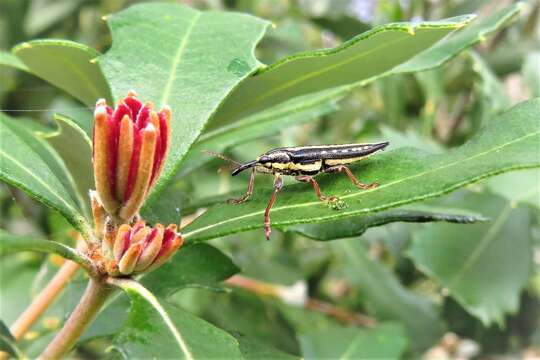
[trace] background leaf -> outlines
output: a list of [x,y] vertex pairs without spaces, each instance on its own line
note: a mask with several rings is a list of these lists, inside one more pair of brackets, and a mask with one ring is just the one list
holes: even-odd
[[97,51],[85,45],[65,40],[35,40],[20,44],[13,49],[13,53],[27,66],[31,73],[62,89],[88,106],[93,106],[99,98],[111,99],[109,88],[101,71],[95,60],[100,55]]
[[91,268],[92,266],[90,259],[83,255],[78,251],[70,247],[55,241],[37,239],[31,236],[17,235],[10,234],[0,229],[0,255],[6,255],[10,253],[24,251],[36,251],[50,253],[59,255],[64,258],[75,262],[86,268]]
[[493,178],[488,180],[487,185],[490,191],[503,197],[510,201],[531,205],[540,209],[540,170],[536,169],[529,169],[506,174],[502,174]]
[[16,56],[9,52],[5,51],[0,51],[0,65],[12,67],[17,69],[20,70],[28,72],[30,71],[23,62],[16,57]]
[[71,185],[70,176],[62,162],[58,160],[58,156],[43,141],[31,133],[22,125],[0,113],[0,135],[2,139],[0,146],[1,159],[0,164],[0,179],[12,185],[20,188],[37,200],[58,211],[77,229],[83,234],[90,234],[90,226],[84,217],[83,212],[78,204],[79,201]]
[[520,292],[526,284],[531,268],[531,242],[529,216],[527,210],[522,208],[515,208],[509,203],[497,197],[477,194],[467,194],[466,196],[454,199],[454,203],[469,209],[487,214],[494,220],[490,223],[465,226],[461,225],[439,224],[427,227],[416,233],[408,254],[419,269],[437,281],[468,311],[480,319],[487,326],[494,322],[502,327],[505,314],[515,312],[518,308]]
[[[384,154],[377,155],[361,164],[354,166],[352,170],[363,169],[360,179],[368,183],[376,181],[382,185],[372,190],[358,191],[345,176],[333,175],[321,177],[320,184],[325,194],[337,195],[349,206],[345,209],[331,210],[324,203],[317,201],[312,189],[306,184],[299,184],[284,188],[271,214],[273,226],[278,227],[300,223],[322,221],[383,210],[443,194],[485,177],[516,169],[540,166],[540,158],[534,150],[540,140],[540,129],[538,121],[540,113],[540,99],[534,99],[518,105],[502,115],[480,131],[469,143],[448,153],[431,155],[409,149],[401,149]],[[240,205],[220,204],[212,206],[209,210],[184,229],[184,237],[192,241],[198,241],[246,230],[262,227],[264,209],[270,196],[270,190],[255,192],[250,201]]]
[[204,125],[233,87],[261,64],[253,56],[253,49],[264,33],[268,23],[250,15],[219,12],[203,12],[176,4],[156,3],[136,5],[107,18],[112,33],[113,44],[110,50],[98,60],[116,99],[124,97],[129,90],[135,90],[141,99],[154,102],[158,107],[165,104],[171,105],[173,113],[172,133],[170,149],[161,180],[156,185],[155,192],[159,191],[177,170],[179,162],[200,133]]
[[6,326],[2,320],[0,320],[0,351],[4,351],[18,359],[22,359],[23,357],[21,350],[19,350],[16,344],[16,340],[10,332],[9,328]]
[[276,360],[287,360],[300,359],[299,357],[291,355],[271,347],[259,340],[253,339],[248,336],[242,334],[236,333],[232,333],[239,343],[241,353],[243,358],[247,360],[269,359]]
[[428,70],[428,69],[440,66],[465,49],[485,40],[486,36],[497,30],[505,27],[516,20],[523,7],[523,3],[515,3],[504,8],[482,19],[480,19],[461,31],[452,34],[449,38],[434,45],[434,46],[395,68],[392,72],[399,73],[408,73]]
[[335,326],[327,328],[323,330],[308,330],[299,334],[299,340],[304,358],[307,359],[335,358],[344,359],[399,359],[406,348],[407,341],[402,327],[394,324],[382,324],[372,329],[361,329],[350,327],[343,327]]
[[[55,132],[45,135],[46,140],[57,152],[64,162],[68,170],[72,176],[78,191],[82,198],[87,200],[89,190],[94,188],[92,160],[92,144],[91,140],[81,128],[72,120],[65,116],[55,114],[54,119],[58,128]],[[88,200],[83,203],[88,204]]]
[[[437,22],[409,23],[398,23],[382,25],[357,36],[335,48],[297,54],[273,64],[242,82],[228,98],[216,116],[216,121],[222,123],[267,108],[294,97],[328,88],[360,82],[380,75],[429,47],[457,28],[464,26],[474,18],[470,16],[464,16]],[[251,99],[249,103],[244,102],[247,98]]]
[[370,259],[363,244],[352,239],[332,243],[333,247],[342,260],[338,265],[348,280],[362,291],[363,297],[370,312],[382,320],[398,321],[404,325],[414,351],[422,351],[433,344],[442,334],[442,322],[432,303],[428,300],[412,292],[403,286],[390,270],[375,260]]
[[171,295],[180,289],[191,286],[216,288],[221,281],[237,273],[240,269],[226,256],[221,252],[215,248],[204,244],[196,244],[196,246],[187,246],[177,253],[172,260],[168,262],[155,271],[144,276],[142,283],[157,296],[164,298]]

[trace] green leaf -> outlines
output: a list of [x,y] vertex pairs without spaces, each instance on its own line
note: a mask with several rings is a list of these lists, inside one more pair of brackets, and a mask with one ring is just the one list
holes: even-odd
[[239,343],[241,352],[244,359],[249,360],[271,359],[274,360],[289,360],[300,359],[299,357],[288,354],[270,346],[264,342],[248,336],[233,332],[231,334],[236,338]]
[[452,35],[447,39],[438,43],[405,63],[400,65],[393,70],[394,73],[408,73],[428,70],[442,65],[464,50],[486,39],[486,36],[507,26],[517,19],[523,6],[520,2],[508,6],[494,13],[489,16],[474,23],[465,29]]
[[323,330],[310,330],[300,333],[298,337],[300,343],[303,356],[306,360],[311,359],[400,359],[406,348],[407,340],[403,328],[395,324],[385,324],[383,323],[372,329],[362,329],[351,327],[334,326]]
[[540,170],[536,169],[529,169],[506,174],[502,174],[493,178],[488,180],[486,183],[490,191],[503,197],[510,201],[531,205],[537,208],[540,208]]
[[420,270],[437,281],[469,312],[477,317],[487,326],[494,322],[502,326],[505,320],[505,314],[517,312],[519,305],[519,294],[526,284],[531,270],[531,261],[532,253],[529,215],[527,209],[514,207],[509,203],[495,196],[470,193],[465,197],[456,198],[454,202],[466,208],[492,216],[493,222],[486,224],[477,224],[468,226],[444,224],[432,225],[416,233],[408,254]]
[[240,269],[226,256],[222,252],[211,246],[204,244],[195,244],[195,246],[188,246],[181,248],[170,261],[165,264],[158,269],[144,276],[142,282],[151,292],[160,297],[166,297],[171,295],[180,289],[191,286],[215,288],[222,281],[237,273]]
[[[146,221],[151,223],[174,224],[180,225],[181,220],[181,214],[182,216],[181,207],[183,211],[186,195],[178,181],[173,181],[157,196],[151,202],[147,202],[141,211],[141,215]],[[204,157],[202,153],[200,157]]]
[[425,211],[405,208],[401,209],[386,211],[369,215],[362,215],[343,219],[311,224],[300,224],[285,228],[285,231],[294,232],[316,240],[331,240],[357,236],[361,235],[371,227],[375,227],[384,225],[395,222],[411,222],[415,223],[434,222],[441,222],[460,223],[467,224],[485,221],[489,220],[477,214],[464,214],[464,210],[454,210],[454,214],[450,213],[451,209],[440,209],[444,212]]
[[398,321],[404,325],[414,350],[421,351],[434,344],[442,334],[442,324],[433,305],[425,298],[413,293],[403,286],[390,270],[379,262],[370,259],[362,243],[352,239],[331,243],[340,259],[340,265],[348,281],[359,289],[362,293],[370,314],[375,314],[377,319],[393,321]]
[[68,170],[72,175],[79,194],[81,194],[86,199],[90,189],[94,188],[92,160],[92,143],[84,131],[72,120],[65,116],[55,114],[54,119],[57,126],[57,130],[44,136],[46,140],[57,152],[64,162]]
[[25,126],[0,113],[0,136],[2,140],[0,144],[0,179],[27,192],[30,196],[61,213],[69,222],[85,236],[91,233],[91,227],[83,216],[83,212],[79,206],[77,197],[71,186],[70,175],[65,168],[64,164],[58,159],[58,155],[54,153],[44,141],[28,131]]
[[[184,288],[193,287],[218,288],[220,282],[240,271],[229,258],[217,249],[207,244],[185,245],[175,254],[171,260],[153,272],[141,276],[140,280],[141,284],[160,297],[164,298]],[[107,305],[84,335],[84,340],[111,335],[117,332],[119,325],[127,318],[126,308],[127,302],[125,297],[118,297]]]
[[0,65],[7,66],[18,69],[19,70],[27,72],[31,72],[30,71],[23,62],[19,60],[16,56],[9,52],[5,51],[0,51]]
[[203,134],[189,151],[182,163],[181,174],[187,173],[212,158],[200,152],[203,150],[209,150],[220,153],[235,145],[276,133],[287,127],[306,122],[327,114],[337,109],[337,102],[344,96],[341,90],[332,89],[296,98],[267,110],[242,119],[231,124]]
[[27,66],[31,73],[58,87],[88,106],[94,106],[97,99],[102,98],[111,99],[109,88],[101,71],[95,60],[100,54],[93,49],[82,44],[65,40],[35,40],[17,45],[13,50],[14,54]]
[[[540,156],[536,150],[540,137],[540,99],[536,98],[519,104],[495,119],[480,131],[467,144],[443,154],[428,154],[412,149],[400,149],[377,155],[350,168],[366,183],[379,182],[380,186],[370,190],[357,190],[346,176],[339,174],[322,175],[319,181],[324,194],[338,195],[347,207],[336,210],[331,209],[323,202],[317,200],[311,187],[305,183],[285,187],[280,194],[278,199],[271,212],[271,220],[274,228],[303,223],[334,220],[351,216],[376,212],[441,195],[489,176],[522,168],[540,167]],[[270,189],[256,191],[248,202],[238,205],[227,204],[223,203],[212,206],[209,210],[184,229],[184,238],[190,241],[199,241],[234,233],[262,227],[264,210],[270,196]]]
[[52,26],[56,23],[69,17],[81,4],[83,0],[66,1],[50,0],[43,0],[30,2],[26,11],[24,25],[24,31],[27,36],[31,37],[35,37]]
[[223,123],[270,107],[292,98],[332,87],[364,83],[378,77],[429,47],[456,29],[467,25],[474,17],[469,15],[435,22],[409,23],[393,23],[380,26],[357,36],[335,48],[314,51],[296,54],[275,63],[242,82],[228,98],[216,116],[218,122]]
[[141,285],[133,280],[117,279],[111,279],[113,284],[122,288],[130,296],[131,306],[130,315],[120,331],[114,338],[114,346],[125,359],[139,358],[151,358],[158,354],[163,358],[187,359],[210,358],[214,357],[231,359],[242,358],[238,342],[234,337],[199,318],[177,307],[170,305],[165,301],[158,299]]
[[[246,356],[243,343],[246,342],[245,346],[253,347],[249,343],[256,343],[256,340],[262,340],[267,345],[288,353],[299,354],[299,347],[294,337],[295,333],[288,322],[284,319],[278,308],[280,301],[273,301],[250,292],[236,288],[226,292],[212,292],[193,289],[187,292],[178,293],[173,299],[186,307],[189,311],[204,314],[204,318],[235,336],[240,343],[242,353]],[[264,269],[270,273],[276,268],[268,265],[271,261],[264,256],[258,264],[265,263]],[[270,348],[266,349],[262,348],[258,351],[274,350]],[[252,257],[248,254],[243,256]],[[188,295],[192,300],[187,299]]]
[[39,239],[30,236],[12,235],[0,229],[0,255],[5,255],[13,252],[30,251],[36,251],[54,254],[61,256],[66,259],[71,260],[79,264],[86,269],[90,270],[93,268],[92,261],[84,255],[75,249],[55,241]]
[[175,173],[182,158],[200,133],[204,125],[234,86],[260,66],[253,53],[254,48],[266,30],[267,22],[249,15],[223,12],[203,12],[176,4],[155,3],[136,5],[107,18],[113,39],[112,47],[107,53],[99,58],[99,63],[112,89],[115,99],[123,98],[129,90],[135,90],[141,99],[154,102],[158,106],[169,104],[173,112],[171,146],[161,179],[156,185],[154,194],[160,191]]
[[491,121],[492,117],[510,108],[510,100],[505,89],[503,84],[489,66],[482,58],[479,54],[474,51],[470,51],[469,54],[473,63],[472,67],[481,80],[475,82],[474,86],[479,94],[478,97],[482,107],[480,112],[481,116],[481,123],[484,124]]
[[6,352],[11,355],[18,359],[24,358],[23,354],[22,354],[21,350],[17,347],[16,340],[11,333],[9,329],[1,319],[0,322],[0,352],[2,351]]

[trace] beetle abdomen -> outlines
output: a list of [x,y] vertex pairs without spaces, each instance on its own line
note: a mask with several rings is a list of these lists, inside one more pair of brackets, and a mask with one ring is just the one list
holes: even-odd
[[338,145],[316,146],[295,147],[283,148],[282,150],[286,151],[295,163],[309,163],[317,160],[336,159],[359,159],[363,157],[385,148],[388,144],[388,142],[382,142],[384,143],[362,144],[346,144]]

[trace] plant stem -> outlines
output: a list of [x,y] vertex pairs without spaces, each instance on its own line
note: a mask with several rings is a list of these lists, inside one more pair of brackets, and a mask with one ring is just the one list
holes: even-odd
[[80,265],[67,259],[55,275],[43,290],[38,295],[10,328],[10,330],[16,340],[20,340],[28,330],[48,308],[57,297],[71,279],[80,268]]
[[93,320],[100,310],[108,297],[113,292],[113,288],[106,284],[103,279],[98,279],[90,278],[88,285],[80,301],[60,331],[40,356],[40,359],[58,359],[69,352],[76,342]]
[[226,284],[232,286],[240,288],[260,296],[266,296],[278,299],[292,306],[300,306],[307,310],[318,312],[335,319],[345,324],[366,327],[372,327],[376,325],[377,321],[369,316],[356,312],[351,312],[345,309],[340,308],[332,304],[307,297],[300,302],[286,293],[291,294],[291,287],[287,287],[257,280],[239,275],[235,275],[225,281]]

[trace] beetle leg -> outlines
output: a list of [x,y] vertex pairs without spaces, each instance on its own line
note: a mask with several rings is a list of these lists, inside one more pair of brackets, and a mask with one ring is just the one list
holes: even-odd
[[302,175],[294,177],[296,180],[302,182],[310,182],[312,185],[315,191],[316,195],[320,201],[335,201],[337,198],[334,196],[326,196],[321,194],[321,191],[319,186],[317,182],[312,176],[306,175]]
[[347,166],[343,165],[335,165],[337,166],[332,166],[327,168],[322,171],[326,173],[342,172],[346,173],[346,174],[356,187],[362,189],[371,189],[376,187],[380,185],[377,183],[365,184],[359,181]]
[[266,208],[264,216],[264,224],[265,236],[267,240],[269,240],[271,231],[270,224],[270,211],[277,198],[277,194],[282,187],[283,185],[283,181],[280,175],[275,176],[273,192],[271,197]]
[[255,169],[252,169],[250,175],[247,191],[242,197],[235,199],[231,199],[227,200],[228,203],[235,204],[239,204],[244,202],[249,199],[249,198],[252,194],[254,186],[255,173]]

